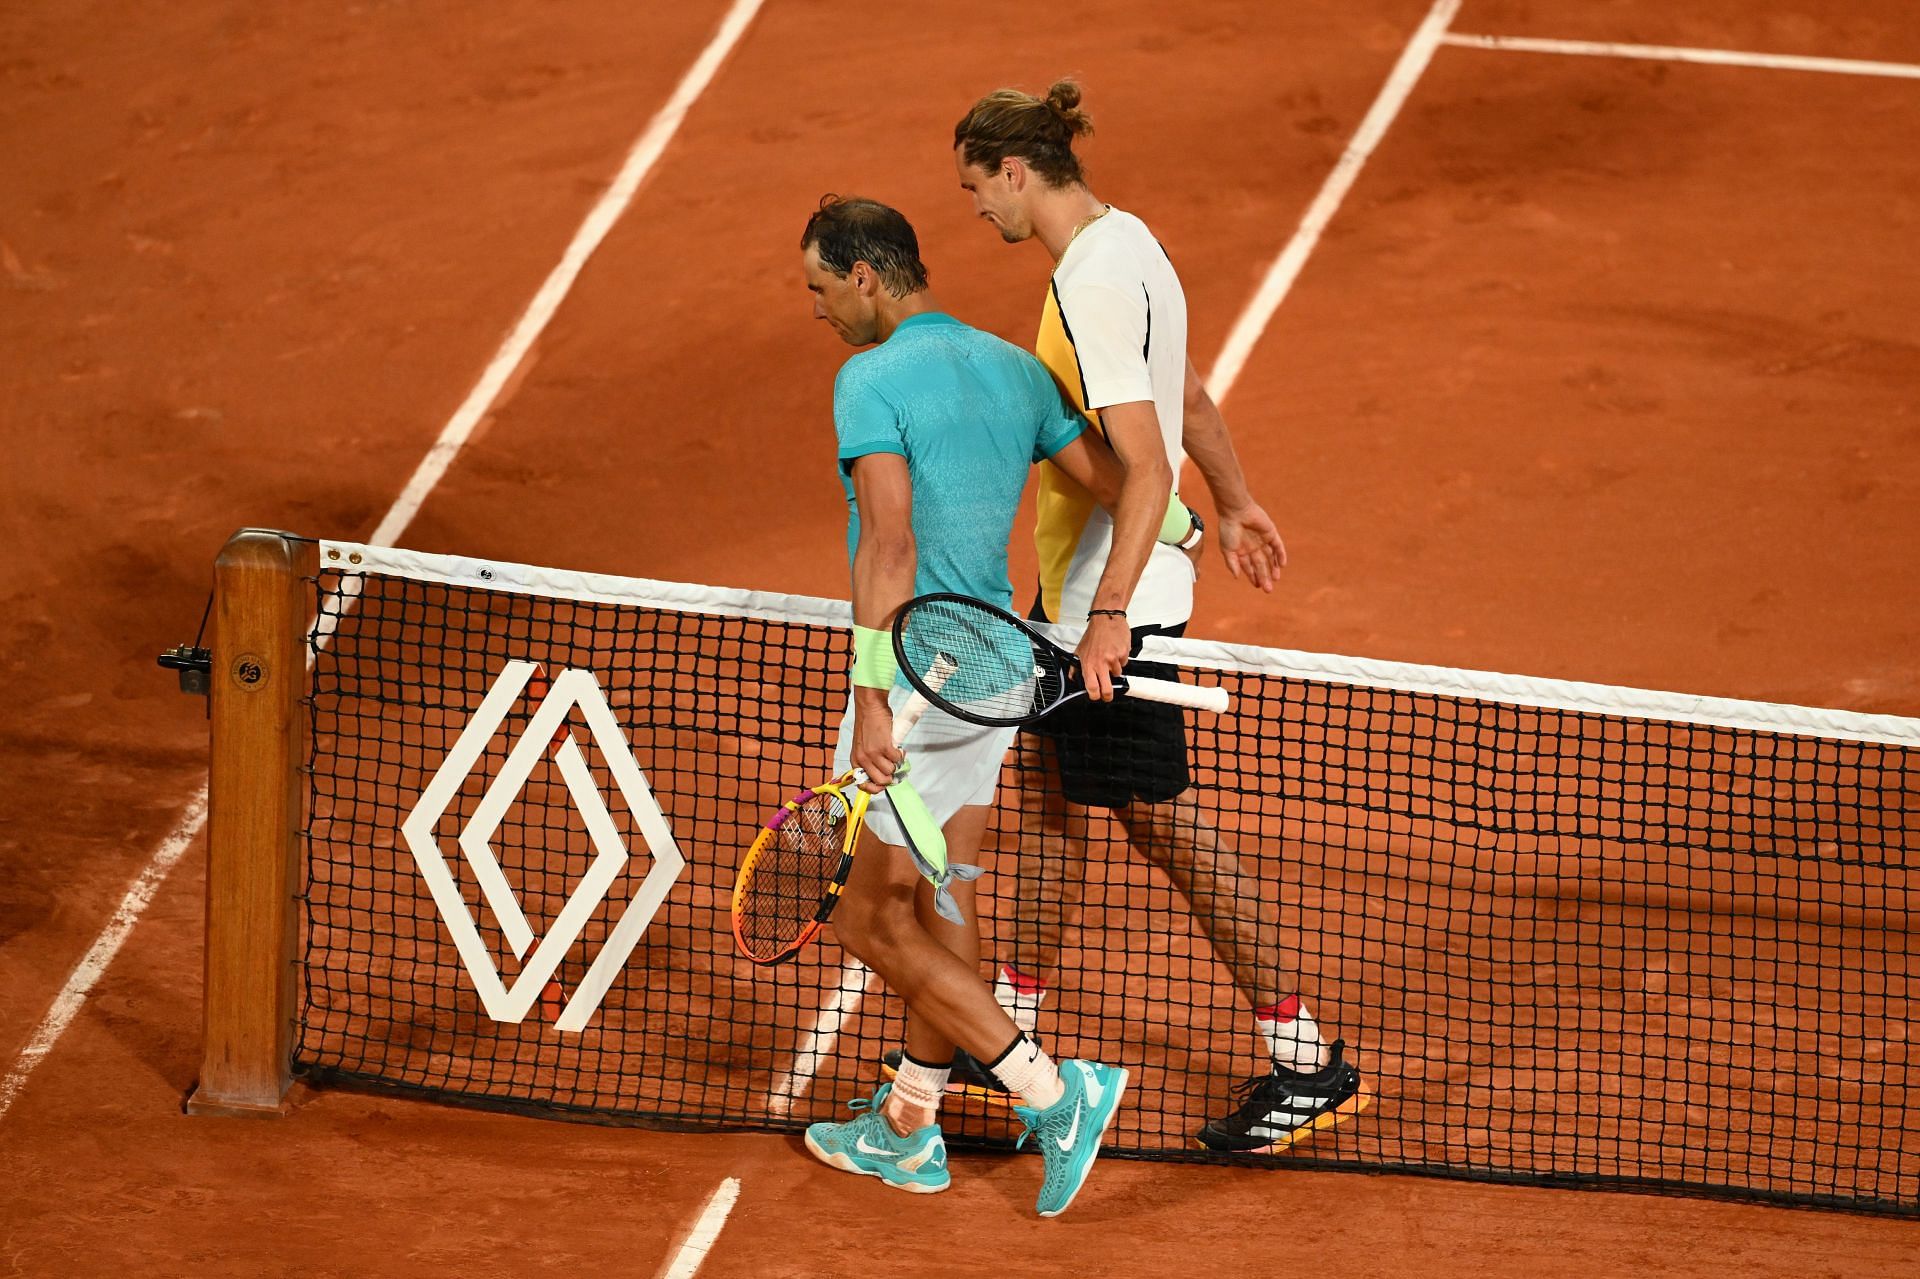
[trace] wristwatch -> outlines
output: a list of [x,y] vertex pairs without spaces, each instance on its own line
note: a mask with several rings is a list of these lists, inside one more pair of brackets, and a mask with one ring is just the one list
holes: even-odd
[[1202,540],[1205,526],[1199,513],[1189,507],[1188,512],[1192,525],[1189,535],[1177,545],[1182,551],[1190,550],[1199,545]]

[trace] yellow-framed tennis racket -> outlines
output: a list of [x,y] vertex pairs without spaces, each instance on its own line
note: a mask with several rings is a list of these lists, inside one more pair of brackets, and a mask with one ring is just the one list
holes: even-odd
[[[741,953],[755,964],[771,965],[795,956],[817,937],[838,902],[853,868],[858,842],[872,796],[860,787],[866,776],[857,768],[802,790],[767,817],[738,868],[732,899],[732,928]],[[893,718],[893,743],[901,750],[909,733],[931,704],[917,690],[909,695]],[[944,673],[936,669],[930,678],[936,688]]]

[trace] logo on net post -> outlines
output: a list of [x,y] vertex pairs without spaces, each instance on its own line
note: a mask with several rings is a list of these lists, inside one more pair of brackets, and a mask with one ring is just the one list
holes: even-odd
[[[499,727],[540,669],[535,662],[509,661],[402,824],[403,836],[489,1016],[499,1022],[520,1023],[546,988],[558,966],[631,858],[567,722],[569,711],[578,707],[617,789],[643,836],[652,864],[555,1023],[557,1030],[582,1031],[684,868],[684,859],[593,673],[566,668],[555,677],[527,727],[456,839],[487,904],[522,968],[510,984],[503,981],[433,832]],[[493,835],[541,759],[550,752],[594,847],[594,857],[545,936],[537,940],[491,849]]]

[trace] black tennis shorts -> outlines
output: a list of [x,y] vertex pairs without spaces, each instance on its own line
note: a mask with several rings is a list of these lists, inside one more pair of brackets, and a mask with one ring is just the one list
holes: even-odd
[[[1179,707],[1121,697],[1109,703],[1096,703],[1086,698],[1074,699],[1025,729],[1050,743],[1067,802],[1087,807],[1114,808],[1137,802],[1163,802],[1181,795],[1190,785],[1185,711]],[[1123,673],[1133,676],[1178,680],[1178,668],[1164,663],[1130,661]],[[1137,655],[1144,639],[1152,635],[1183,636],[1185,623],[1169,627],[1143,626],[1132,629],[1132,652]],[[1047,621],[1036,599],[1031,615],[1034,620]]]

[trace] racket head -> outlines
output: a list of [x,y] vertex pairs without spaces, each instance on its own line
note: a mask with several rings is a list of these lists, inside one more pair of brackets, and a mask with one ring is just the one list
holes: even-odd
[[740,862],[732,896],[732,927],[740,953],[755,964],[770,965],[792,958],[816,938],[837,903],[850,871],[870,796],[856,787],[849,773],[798,793],[769,815]]
[[900,671],[930,704],[965,722],[994,727],[1018,726],[1038,719],[1067,696],[1071,685],[1071,657],[1009,611],[966,595],[936,593],[916,597],[901,608],[893,622],[893,644]]

